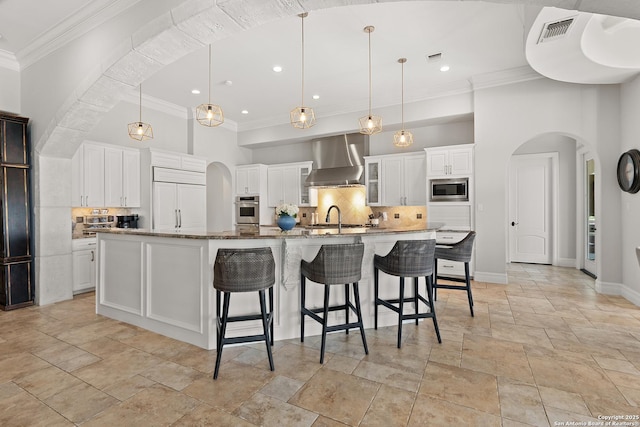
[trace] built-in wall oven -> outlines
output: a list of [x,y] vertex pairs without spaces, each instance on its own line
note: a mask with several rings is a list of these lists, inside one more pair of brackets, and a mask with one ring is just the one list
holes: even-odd
[[260,221],[260,203],[259,196],[236,196],[235,207],[236,205],[236,225],[254,225],[258,226]]
[[469,201],[469,179],[465,177],[460,178],[438,179],[429,179],[429,195],[430,202],[465,202]]

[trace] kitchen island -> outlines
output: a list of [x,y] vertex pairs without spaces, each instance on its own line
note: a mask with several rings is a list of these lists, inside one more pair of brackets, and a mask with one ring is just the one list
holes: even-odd
[[[338,232],[337,228],[322,228],[306,229],[299,226],[286,233],[274,227],[263,227],[252,233],[236,232],[201,233],[147,230],[111,230],[98,233],[96,304],[96,313],[207,349],[215,349],[215,292],[213,288],[213,264],[219,248],[271,247],[276,264],[276,282],[274,286],[274,340],[299,337],[300,325],[299,304],[300,261],[313,259],[321,245],[360,242],[365,244],[360,291],[365,328],[373,327],[373,254],[386,254],[398,239],[435,239],[435,233],[443,224],[435,223],[407,229],[389,229],[368,227],[345,228]],[[233,294],[230,309],[231,315],[250,310],[260,310],[257,295],[253,293]],[[244,335],[258,333],[262,327],[259,321],[228,326],[228,334]],[[380,287],[382,297],[397,297],[397,278],[381,274]],[[308,307],[322,306],[323,286],[310,283],[307,287]],[[379,325],[390,325],[397,323],[397,316],[389,310],[380,310]],[[306,335],[320,335],[321,327],[314,322],[307,322]],[[343,287],[337,288],[331,297],[343,302]],[[344,313],[332,312],[330,322],[336,323]]]

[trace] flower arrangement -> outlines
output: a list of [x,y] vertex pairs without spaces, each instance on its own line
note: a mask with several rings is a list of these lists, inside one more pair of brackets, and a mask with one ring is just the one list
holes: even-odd
[[284,215],[289,216],[296,218],[299,211],[299,209],[297,205],[293,204],[284,203],[276,207],[276,213],[279,217]]

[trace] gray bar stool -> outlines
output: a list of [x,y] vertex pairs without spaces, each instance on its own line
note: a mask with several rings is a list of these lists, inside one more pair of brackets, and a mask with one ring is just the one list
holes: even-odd
[[[309,316],[322,325],[322,339],[320,361],[321,365],[324,360],[324,356],[327,332],[343,330],[348,334],[350,329],[359,328],[361,333],[365,354],[369,354],[362,319],[358,283],[361,277],[361,270],[364,247],[364,243],[323,245],[312,262],[301,260],[301,342],[304,342],[304,336],[305,316]],[[316,283],[324,285],[324,307],[312,309],[306,307],[306,278]],[[331,285],[337,285],[343,283],[345,291],[345,304],[330,306],[329,302]],[[345,310],[345,323],[328,327],[328,312],[338,310]],[[349,322],[349,309],[354,311],[357,317],[357,322]],[[355,302],[355,306],[350,300],[350,291],[348,286],[352,283]],[[322,318],[317,313],[324,313]]]
[[[214,275],[213,286],[216,290],[217,355],[213,378],[217,380],[222,354],[223,346],[227,344],[265,341],[271,372],[274,368],[271,347],[273,343],[273,285],[275,281],[275,264],[271,248],[234,249],[218,249],[214,265]],[[230,294],[238,292],[254,292],[258,291],[261,310],[260,314],[229,316],[229,308]],[[227,338],[225,336],[227,324],[231,322],[247,321],[250,320],[262,320],[264,334]],[[265,292],[267,288],[269,292],[269,311],[266,310]],[[224,300],[221,316],[220,310],[221,293]]]
[[[435,251],[436,264],[435,265],[435,278],[433,286],[434,290],[434,298],[437,299],[437,289],[443,289],[466,290],[472,318],[474,316],[472,295],[469,268],[476,232],[470,231],[464,239],[459,242],[452,245],[437,245]],[[465,275],[464,279],[457,277],[442,276],[438,275],[437,260],[440,259],[460,262],[464,262]],[[465,283],[465,285],[460,285],[442,284],[438,283],[438,279]]]
[[[387,256],[374,255],[374,284],[375,330],[378,326],[378,306],[382,305],[398,313],[398,328],[397,347],[401,349],[402,325],[404,320],[414,319],[417,325],[420,318],[432,318],[438,340],[441,344],[441,339],[434,306],[431,295],[433,295],[432,278],[434,262],[435,240],[398,240]],[[399,298],[386,300],[379,298],[379,271],[395,276],[399,276]],[[414,297],[405,297],[404,290],[404,277],[413,277]],[[428,299],[419,294],[418,281],[420,276],[425,276]],[[416,311],[411,314],[404,314],[404,302],[413,302]],[[419,300],[427,305],[431,311],[419,313]]]

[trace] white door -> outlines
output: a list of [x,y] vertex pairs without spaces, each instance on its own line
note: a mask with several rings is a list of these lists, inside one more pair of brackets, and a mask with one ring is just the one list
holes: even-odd
[[157,182],[153,182],[153,228],[157,230],[172,230],[176,228],[178,223],[177,200],[177,187],[176,183]]
[[200,185],[178,184],[178,223],[180,230],[187,231],[202,231],[206,230],[206,186]]
[[427,198],[426,183],[426,158],[424,154],[419,155],[407,156],[404,160],[404,176],[405,198],[405,204],[411,206],[425,206]]
[[102,147],[89,144],[85,144],[84,149],[83,170],[85,197],[85,206],[94,207],[98,207],[105,206],[104,189],[104,148]]
[[595,185],[596,181],[595,166],[595,161],[589,156],[583,155],[585,175],[585,217],[584,222],[585,226],[584,230],[585,234],[584,269],[592,275],[596,277],[596,241],[597,237],[595,203]]
[[140,153],[139,151],[131,151],[125,150],[123,153],[123,189],[124,205],[127,207],[140,207],[141,203],[141,188],[140,190],[141,178]]
[[404,205],[404,190],[403,175],[403,159],[399,157],[395,157],[382,160],[382,174],[383,184],[382,191],[383,205],[390,206]]
[[551,247],[552,237],[551,233],[552,191],[551,185],[552,169],[552,156],[544,155],[533,155],[513,156],[511,162],[509,187],[509,221],[510,261],[530,263],[551,264],[552,260]]
[[122,151],[121,149],[106,147],[104,149],[105,177],[104,189],[105,195],[105,206],[114,207],[124,206],[123,191],[123,174]]

